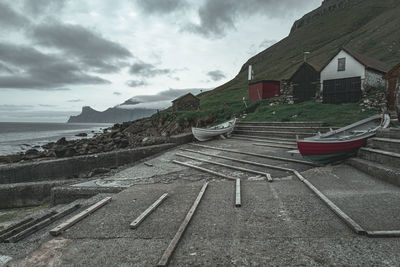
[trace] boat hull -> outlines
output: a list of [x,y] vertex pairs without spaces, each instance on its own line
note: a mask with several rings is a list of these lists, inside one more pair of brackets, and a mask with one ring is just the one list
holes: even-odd
[[355,155],[357,151],[360,147],[365,145],[368,138],[369,137],[365,137],[357,140],[346,141],[340,142],[321,142],[299,141],[297,142],[298,148],[302,156],[311,161],[321,164],[325,164],[344,159]]

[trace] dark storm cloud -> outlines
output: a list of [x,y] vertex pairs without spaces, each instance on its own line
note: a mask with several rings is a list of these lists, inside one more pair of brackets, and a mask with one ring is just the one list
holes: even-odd
[[83,72],[77,65],[67,61],[68,60],[52,55],[47,55],[29,46],[21,46],[5,43],[0,43],[0,63],[11,65],[20,69],[20,73],[13,75],[0,75],[0,88],[31,89],[36,89],[47,90],[51,89],[60,90],[66,90],[60,87],[67,85],[82,84],[102,84],[109,83],[108,81],[98,77],[89,75]]
[[40,104],[37,106],[44,107],[57,107],[57,105],[41,104]]
[[136,3],[145,13],[150,14],[164,14],[171,13],[177,10],[184,8],[188,5],[186,1],[187,0],[135,0]]
[[147,85],[147,82],[146,82],[142,80],[128,80],[126,84],[130,87],[138,87]]
[[33,15],[40,15],[49,12],[58,12],[63,9],[67,1],[68,0],[25,0],[24,3],[24,10]]
[[67,102],[74,103],[83,102],[83,100],[79,99],[70,99],[72,100],[67,100]]
[[11,27],[15,28],[18,27],[22,27],[28,24],[29,24],[29,20],[14,10],[4,3],[0,2],[0,21],[1,27]]
[[2,104],[4,105],[0,105],[0,111],[17,111],[26,110],[30,110],[35,106],[31,105],[16,105]]
[[169,69],[159,69],[155,66],[152,64],[140,61],[138,62],[133,64],[130,68],[129,72],[130,74],[142,77],[147,78],[153,77],[161,75],[171,74],[173,71]]
[[200,92],[210,90],[208,89],[197,88],[181,89],[174,89],[170,88],[170,89],[163,91],[162,91],[155,95],[139,95],[132,98],[130,99],[142,103],[155,102],[159,101],[172,100],[188,93],[191,93],[195,95],[199,94]]
[[214,81],[220,81],[222,79],[226,78],[225,74],[222,71],[218,70],[214,70],[216,71],[211,71],[207,73],[207,77],[208,76]]
[[132,54],[129,50],[117,43],[106,39],[97,33],[78,25],[64,24],[52,21],[53,22],[36,26],[31,30],[30,35],[39,45],[58,49],[64,52],[68,56],[73,58],[86,66],[91,70],[96,72],[107,73],[120,71],[121,67],[126,66],[125,60],[131,58]]
[[223,37],[228,29],[234,29],[236,21],[241,17],[247,17],[253,15],[260,14],[271,17],[283,17],[294,11],[298,6],[303,4],[303,1],[293,0],[283,0],[279,1],[273,0],[249,0],[245,1],[231,0],[206,0],[204,4],[199,8],[198,13],[200,20],[200,24],[189,24],[183,29],[189,31],[202,35],[206,37],[217,38]]

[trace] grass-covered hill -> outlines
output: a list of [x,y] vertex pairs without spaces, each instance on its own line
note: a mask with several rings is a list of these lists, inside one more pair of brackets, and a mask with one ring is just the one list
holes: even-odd
[[320,7],[306,15],[295,23],[289,36],[274,45],[251,58],[245,63],[236,77],[232,80],[211,91],[201,95],[201,109],[219,108],[223,106],[241,102],[243,97],[248,97],[247,68],[249,64],[253,65],[255,73],[255,80],[270,79],[279,80],[289,78],[303,61],[303,51],[309,51],[308,61],[314,65],[322,67],[342,47],[348,48],[370,57],[374,57],[392,66],[400,62],[400,0],[325,0]]

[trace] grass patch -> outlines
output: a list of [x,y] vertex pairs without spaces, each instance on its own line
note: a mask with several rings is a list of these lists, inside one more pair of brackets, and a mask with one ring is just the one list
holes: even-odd
[[29,208],[26,209],[26,208],[15,210],[11,210],[8,212],[3,213],[5,214],[0,214],[0,223],[2,223],[11,220],[20,215],[21,215],[33,212],[38,210],[45,209],[50,207],[50,203],[46,203],[40,206]]

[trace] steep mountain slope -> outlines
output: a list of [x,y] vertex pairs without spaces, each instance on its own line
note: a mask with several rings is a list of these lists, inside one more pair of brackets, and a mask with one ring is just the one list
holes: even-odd
[[288,37],[251,58],[244,64],[239,73],[234,79],[219,87],[202,95],[202,108],[213,107],[223,104],[236,103],[240,102],[243,97],[247,97],[247,71],[248,65],[252,64],[255,72],[255,80],[270,79],[275,79],[279,80],[289,78],[303,61],[303,52],[309,51],[308,61],[317,66],[322,66],[343,46],[358,52],[381,60],[391,66],[400,62],[400,32],[397,27],[400,23],[400,0],[325,0],[319,8],[311,12],[295,22]]

